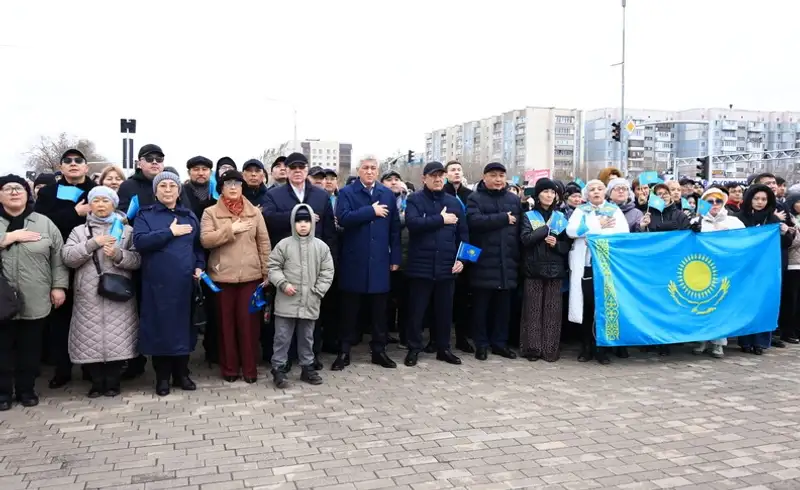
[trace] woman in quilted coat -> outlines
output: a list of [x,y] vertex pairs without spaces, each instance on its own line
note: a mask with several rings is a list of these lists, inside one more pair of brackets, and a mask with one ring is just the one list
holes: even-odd
[[74,228],[62,250],[64,264],[75,270],[74,287],[74,306],[70,327],[68,348],[71,361],[76,364],[85,364],[89,367],[92,383],[88,396],[94,398],[104,395],[111,397],[120,394],[120,379],[123,361],[137,357],[138,321],[135,297],[122,303],[103,298],[98,293],[99,271],[131,278],[131,271],[140,268],[140,255],[134,251],[132,227],[125,225],[120,243],[110,234],[114,221],[120,219],[115,210],[119,202],[117,194],[110,187],[98,186],[89,191],[88,200],[91,210],[87,217],[87,223]]

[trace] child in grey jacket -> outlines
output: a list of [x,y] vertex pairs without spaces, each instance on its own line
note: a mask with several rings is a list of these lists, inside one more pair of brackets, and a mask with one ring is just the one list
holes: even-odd
[[297,332],[297,348],[302,371],[301,380],[317,386],[323,382],[319,373],[312,368],[314,360],[313,347],[315,322],[319,317],[321,300],[331,286],[334,275],[333,257],[326,243],[315,237],[314,211],[308,204],[297,204],[291,212],[292,236],[281,240],[272,250],[268,260],[269,280],[276,288],[274,311],[275,335],[271,362],[274,384],[281,389],[289,387],[288,378],[283,368],[288,361],[288,352],[293,336]]

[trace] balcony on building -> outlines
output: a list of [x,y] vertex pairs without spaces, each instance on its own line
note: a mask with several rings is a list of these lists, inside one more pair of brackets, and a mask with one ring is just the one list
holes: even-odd
[[748,143],[746,147],[746,151],[749,152],[756,152],[763,151],[764,147],[763,143]]
[[749,122],[747,127],[748,131],[753,132],[764,132],[765,130],[765,126],[763,122]]
[[630,139],[632,140],[628,140],[628,146],[629,150],[644,151],[645,147],[644,144],[644,140],[636,140]]
[[735,121],[723,120],[721,126],[721,127],[723,131],[728,130],[732,130],[733,131],[737,130],[739,124]]
[[737,141],[737,137],[735,133],[727,133],[723,132],[722,135],[722,140],[727,141]]

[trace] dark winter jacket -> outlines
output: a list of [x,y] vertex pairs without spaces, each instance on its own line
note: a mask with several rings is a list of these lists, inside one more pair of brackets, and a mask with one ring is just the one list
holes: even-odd
[[243,189],[243,194],[246,199],[252,204],[257,207],[261,207],[262,211],[266,203],[266,198],[268,190],[265,184],[261,184],[258,188],[253,188],[245,185]]
[[[204,252],[199,241],[200,223],[194,213],[180,205],[173,211],[158,203],[139,210],[134,225],[134,247],[141,256],[141,271],[142,283],[139,332],[139,352],[144,355],[167,356],[188,355],[194,350],[197,332],[192,328],[192,305],[194,282],[193,275],[196,268],[205,269]],[[178,237],[173,235],[169,227],[175,218],[179,223],[192,225],[192,233]]]
[[680,203],[672,203],[663,210],[663,212],[651,207],[647,210],[650,214],[650,224],[647,226],[646,231],[655,232],[685,230],[690,228],[690,221],[681,208]]
[[[771,224],[782,223],[782,221],[774,214],[776,210],[783,210],[787,208],[777,201],[776,197],[769,187],[762,184],[754,184],[747,189],[744,195],[740,210],[736,215],[740,220],[747,227],[759,226]],[[785,270],[788,268],[788,251],[793,241],[795,230],[790,230],[786,233],[781,235],[780,245],[781,249],[782,269]],[[752,206],[753,198],[757,192],[764,192],[768,199],[767,205],[762,211],[755,211]],[[787,220],[794,224],[791,213],[787,213]]]
[[[262,212],[264,216],[270,237],[270,243],[277,244],[283,239],[292,236],[291,214],[295,206],[300,203],[291,185],[276,186],[267,192],[262,207]],[[335,227],[333,210],[329,196],[325,191],[306,182],[305,186],[303,203],[308,204],[313,209],[314,213],[320,216],[320,221],[315,224],[315,236],[325,242],[329,247],[335,258],[337,254],[337,236]]]
[[[452,270],[461,241],[469,243],[469,236],[466,217],[460,204],[456,198],[441,191],[435,192],[423,187],[423,190],[413,193],[408,197],[406,207],[406,225],[409,234],[408,259],[405,270],[406,277],[433,280],[451,280],[455,278]],[[455,214],[458,218],[457,224],[445,226],[441,211],[446,208],[447,213]]]
[[76,187],[83,191],[77,202],[70,200],[58,199],[58,186],[72,187],[64,180],[46,186],[41,189],[38,194],[34,209],[38,213],[44,215],[54,223],[61,233],[63,242],[65,243],[71,232],[75,227],[86,223],[86,216],[79,216],[75,210],[75,205],[82,200],[86,202],[88,192],[97,185],[87,177],[84,182],[74,187]]
[[[390,289],[390,266],[400,265],[402,257],[400,239],[401,225],[395,197],[391,190],[379,183],[374,183],[372,193],[367,190],[358,178],[354,181],[340,190],[336,208],[336,213],[339,225],[343,228],[340,238],[340,248],[339,287],[341,291],[365,294],[373,294],[388,293]],[[388,207],[388,217],[381,218],[377,217],[372,204],[377,202]]]
[[[478,288],[507,290],[516,288],[520,254],[519,245],[519,230],[521,223],[520,200],[516,195],[505,189],[499,190],[488,190],[484,183],[480,181],[475,191],[469,197],[467,203],[467,219],[470,235],[470,244],[483,250],[476,264],[470,264],[469,271],[470,286]],[[508,215],[509,211],[516,219],[516,225],[509,224]]]
[[621,211],[622,211],[629,226],[631,232],[639,231],[639,224],[643,216],[643,212],[637,208],[634,200],[630,198],[627,202],[619,206]]
[[189,185],[183,185],[180,199],[183,206],[191,210],[198,218],[202,219],[203,213],[206,209],[214,205],[217,201],[210,194],[208,199],[201,201],[198,199],[192,191]]
[[139,210],[157,203],[153,189],[153,181],[145,177],[141,170],[137,170],[133,176],[122,183],[118,191],[119,201],[118,210],[126,214],[134,196],[138,196]]
[[568,270],[567,257],[571,248],[572,241],[564,231],[558,235],[555,247],[551,247],[544,241],[550,233],[550,229],[546,224],[553,212],[544,209],[537,205],[534,209],[544,219],[544,223],[532,220],[530,215],[523,215],[522,220],[520,236],[522,246],[523,264],[523,273],[526,278],[533,279],[564,279],[568,277]]
[[457,192],[455,186],[449,182],[444,185],[444,192],[452,196],[456,197],[459,201],[463,211],[464,211],[466,215],[466,206],[468,198],[473,192],[473,191],[463,184],[459,186]]

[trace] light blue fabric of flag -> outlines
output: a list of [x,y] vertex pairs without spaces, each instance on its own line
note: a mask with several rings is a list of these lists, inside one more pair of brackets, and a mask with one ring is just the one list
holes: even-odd
[[116,241],[118,244],[122,242],[124,227],[122,221],[119,217],[115,216],[112,223],[109,234],[116,239]]
[[83,190],[77,187],[72,186],[58,185],[57,190],[57,199],[62,200],[68,200],[77,203],[80,197],[84,192]]
[[139,209],[139,202],[138,195],[134,195],[130,202],[127,213],[127,217],[129,221],[132,221],[135,217]]
[[[779,224],[710,233],[696,233],[692,231],[606,235],[588,235],[587,240],[591,251],[594,274],[595,316],[597,345],[607,346],[663,345],[755,334],[776,329],[780,299],[781,277],[781,260]],[[757,285],[753,282],[757,270]]]
[[665,201],[660,197],[654,194],[650,194],[648,201],[648,206],[659,211],[663,211],[666,206]]
[[704,200],[699,200],[697,204],[697,214],[701,215],[702,216],[706,215],[710,212],[712,208],[712,204]]

